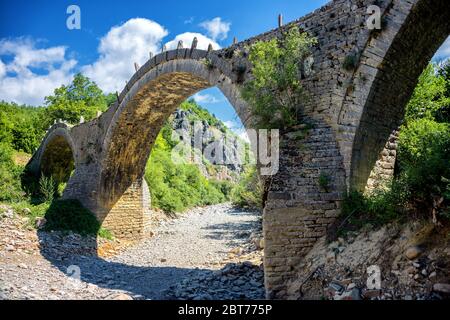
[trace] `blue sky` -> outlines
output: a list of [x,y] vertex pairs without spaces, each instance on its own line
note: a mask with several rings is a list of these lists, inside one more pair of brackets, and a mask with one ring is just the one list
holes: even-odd
[[[0,99],[35,105],[41,105],[44,97],[52,93],[54,88],[69,82],[74,73],[81,71],[95,80],[104,91],[120,91],[134,71],[133,62],[143,64],[147,58],[149,51],[158,52],[163,44],[175,45],[178,39],[183,39],[187,46],[195,34],[203,36],[200,40],[202,46],[207,46],[211,41],[216,48],[228,46],[234,37],[244,39],[276,27],[278,14],[283,13],[285,21],[294,20],[325,4],[326,0],[301,1],[297,0],[193,1],[140,1],[136,0],[118,1],[15,0],[0,2]],[[233,109],[216,87],[202,92],[195,96],[196,100],[229,125],[238,127],[240,124]],[[66,12],[68,5],[77,4],[81,10],[81,30],[69,30],[66,26],[66,21],[69,16]]]
[[[52,93],[53,89],[70,81],[74,73],[81,71],[96,81],[103,90],[109,92],[120,91],[134,71],[133,62],[143,64],[147,59],[149,51],[158,52],[163,44],[173,47],[181,38],[187,46],[194,36],[199,37],[201,48],[213,43],[215,48],[228,46],[234,37],[245,39],[276,27],[278,14],[282,13],[286,22],[294,20],[325,4],[327,0],[281,0],[177,1],[129,0],[125,1],[43,0],[16,0],[14,1],[0,1],[0,100],[12,101],[34,105],[41,105],[44,97]],[[213,88],[200,93],[195,97],[197,101],[231,126],[239,125],[234,111],[217,88]],[[69,30],[66,26],[66,21],[69,16],[66,12],[69,5],[78,5],[81,10],[81,30]],[[450,56],[449,44],[441,52],[443,56]]]

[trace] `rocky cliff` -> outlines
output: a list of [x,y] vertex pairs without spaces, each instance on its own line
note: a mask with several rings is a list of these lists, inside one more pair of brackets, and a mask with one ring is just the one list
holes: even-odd
[[205,116],[206,110],[200,109],[203,114],[198,111],[199,105],[192,109],[180,108],[174,113],[170,119],[170,125],[173,130],[172,139],[177,140],[192,148],[192,152],[194,156],[191,161],[198,165],[203,175],[208,178],[214,178],[220,180],[227,180],[236,181],[241,172],[242,174],[246,151],[249,147],[247,143],[242,140],[219,120],[209,113]]

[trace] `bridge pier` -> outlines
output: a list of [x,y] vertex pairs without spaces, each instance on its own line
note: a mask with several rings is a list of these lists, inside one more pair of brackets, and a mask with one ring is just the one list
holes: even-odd
[[119,200],[114,206],[105,216],[100,218],[103,227],[112,232],[115,237],[121,240],[126,240],[133,241],[140,240],[149,231],[150,225],[150,194],[148,186],[145,179],[140,179],[129,187]]
[[341,203],[346,192],[345,173],[342,157],[331,127],[320,121],[314,121],[311,129],[292,132],[282,136],[280,143],[280,172],[266,182],[269,188],[265,205],[263,220],[263,224],[265,244],[264,263],[266,292],[269,299],[283,299],[287,297],[289,284],[298,275],[300,262],[319,239],[326,235],[328,229],[340,212]]

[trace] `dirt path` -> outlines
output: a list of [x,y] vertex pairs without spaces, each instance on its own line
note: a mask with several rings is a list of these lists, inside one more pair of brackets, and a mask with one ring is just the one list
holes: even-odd
[[[155,236],[127,249],[119,255],[104,259],[81,253],[74,253],[79,237],[72,235],[38,234],[33,231],[18,230],[9,218],[3,218],[0,222],[1,231],[0,236],[0,299],[161,299],[176,298],[180,299],[241,298],[264,298],[262,271],[258,265],[262,256],[250,243],[251,233],[260,228],[260,219],[258,214],[236,210],[227,205],[218,205],[192,211],[180,218],[163,223],[155,231]],[[71,273],[76,278],[78,274],[81,281],[72,280]],[[254,263],[239,263],[253,258]]]

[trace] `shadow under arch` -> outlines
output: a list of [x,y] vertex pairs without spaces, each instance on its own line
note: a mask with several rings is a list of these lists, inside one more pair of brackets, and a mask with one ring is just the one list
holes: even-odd
[[63,183],[67,183],[76,167],[77,159],[76,149],[72,138],[69,131],[70,129],[65,123],[59,123],[53,125],[49,130],[40,147],[34,154],[32,158],[25,168],[21,177],[23,189],[33,196],[36,196],[38,192],[39,179],[43,176],[48,177],[52,177],[57,185]]
[[[58,233],[39,231],[38,236],[40,244],[40,252],[43,257],[50,262],[53,267],[66,276],[64,284],[59,283],[58,288],[80,292],[80,300],[87,297],[82,295],[87,293],[87,286],[93,284],[101,288],[125,293],[132,296],[136,299],[165,300],[190,300],[196,298],[200,298],[206,294],[216,299],[223,299],[223,292],[211,293],[208,286],[198,284],[192,287],[191,298],[179,297],[171,287],[178,285],[183,279],[200,279],[217,276],[220,271],[226,272],[227,268],[233,267],[241,264],[229,263],[219,270],[202,267],[152,266],[149,262],[142,261],[138,263],[128,261],[123,263],[121,258],[102,258],[97,255],[97,240],[94,236],[81,238],[71,233]],[[207,227],[206,238],[212,240],[225,237],[235,236],[244,232],[249,232],[253,226],[252,222],[243,224],[234,222],[225,224],[219,223],[212,224]],[[237,290],[232,281],[223,285],[227,299],[237,300],[241,299],[250,300],[255,299],[254,290],[249,292],[248,288],[243,287]],[[250,215],[253,213],[233,209],[228,213],[232,215],[239,214]],[[225,246],[230,249],[235,248],[233,241],[227,239]],[[110,297],[111,292],[106,296],[97,296],[96,299],[102,299]],[[259,300],[264,299],[263,290],[260,296],[255,297]],[[89,293],[89,298],[93,298],[93,294]],[[71,281],[71,279],[79,279],[80,281]],[[142,266],[143,262],[147,265]]]

